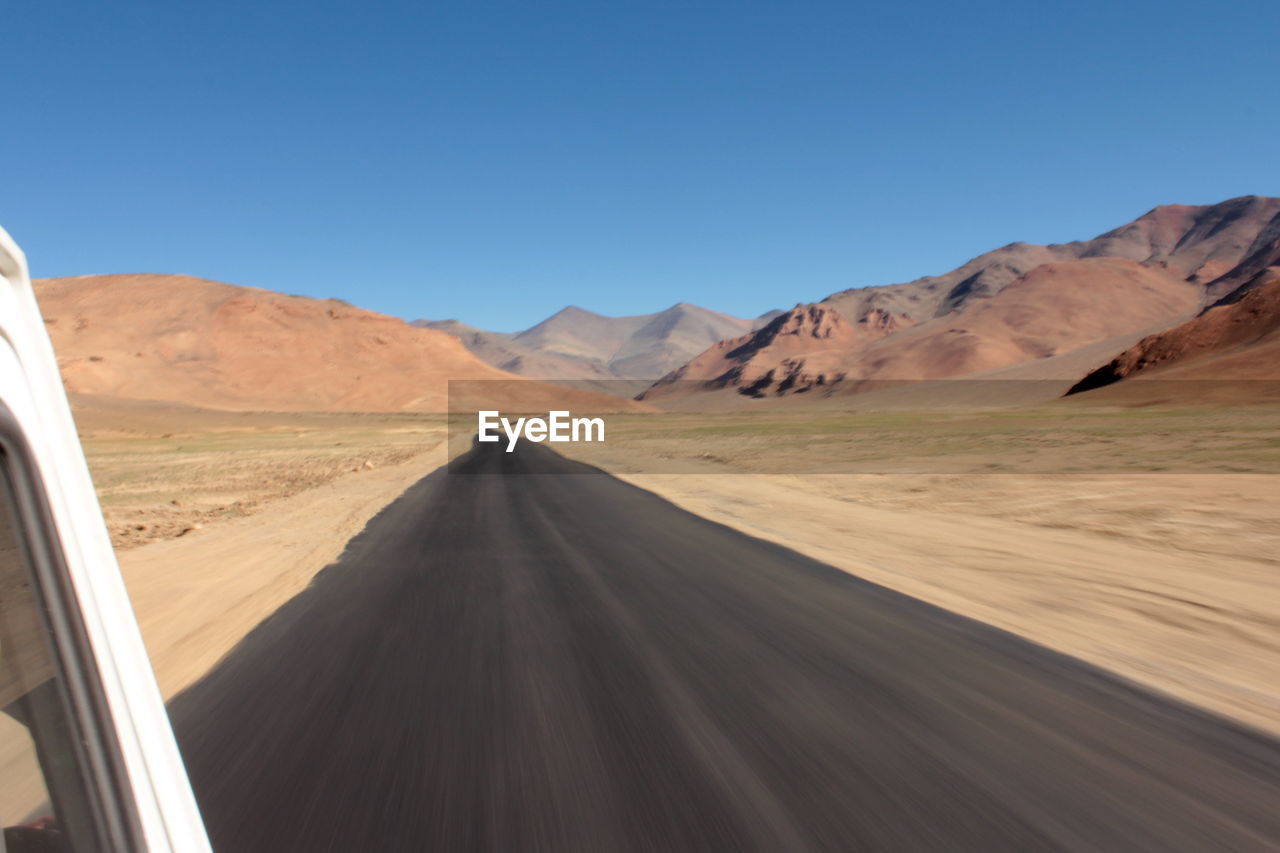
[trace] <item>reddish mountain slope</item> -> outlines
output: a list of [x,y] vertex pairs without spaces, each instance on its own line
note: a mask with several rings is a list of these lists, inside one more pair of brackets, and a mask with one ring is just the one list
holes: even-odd
[[1160,333],[1145,338],[1107,364],[1089,374],[1067,393],[1076,393],[1094,389],[1128,378],[1157,378],[1167,380],[1280,380],[1280,267],[1260,273],[1256,283],[1234,300],[1215,305],[1196,318]]
[[[69,392],[176,402],[217,409],[300,411],[444,411],[448,379],[515,379],[475,358],[453,335],[411,327],[402,320],[353,307],[340,301],[310,299],[176,275],[109,275],[40,280],[34,284]],[[538,406],[538,396],[562,400],[567,389],[549,389],[540,383],[522,383],[516,387],[529,405]]]
[[872,309],[858,323],[850,323],[831,306],[816,304],[795,308],[777,317],[756,332],[718,343],[681,368],[669,374],[643,394],[641,398],[692,393],[702,389],[736,387],[755,396],[770,388],[776,393],[806,389],[838,381],[847,373],[845,358],[870,342],[883,338],[907,323],[887,311]]
[[991,298],[974,303],[968,310],[940,317],[871,345],[850,361],[850,373],[863,378],[934,379],[985,371],[1068,353],[1091,343],[1189,316],[1200,306],[1204,289],[1169,273],[1166,269],[1112,257],[1045,263],[1022,276]]
[[1062,354],[1122,335],[1181,321],[1233,285],[1230,276],[1264,254],[1270,239],[1280,241],[1280,199],[1249,196],[1207,206],[1159,206],[1133,222],[1088,241],[1041,246],[1017,242],[977,257],[949,273],[904,284],[841,291],[812,306],[799,306],[786,322],[803,324],[809,308],[819,308],[829,325],[849,332],[822,336],[804,335],[780,345],[772,324],[743,337],[721,342],[667,376],[643,395],[648,399],[735,386],[752,395],[796,393],[821,385],[824,394],[841,393],[840,381],[874,378],[911,379],[943,378],[996,369]]
[[856,379],[936,379],[999,368],[1059,354],[1134,330],[1184,318],[1199,307],[1203,289],[1161,269],[1122,259],[1098,258],[1041,264],[992,297],[975,303],[970,309],[916,324],[879,308],[853,324],[825,303],[798,307],[756,334],[719,344],[645,393],[645,399],[712,388],[736,387],[753,396],[793,393],[821,386],[827,392],[840,393],[839,382]]
[[1280,268],[1280,214],[1276,214],[1260,231],[1246,252],[1244,259],[1230,271],[1210,283],[1209,289],[1213,298],[1221,297],[1221,301],[1235,301],[1251,288],[1259,286],[1272,277],[1271,269]]

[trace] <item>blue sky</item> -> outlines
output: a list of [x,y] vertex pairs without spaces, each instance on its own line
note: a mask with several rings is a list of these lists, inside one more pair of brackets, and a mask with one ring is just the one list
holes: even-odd
[[746,316],[850,287],[901,281],[947,270],[977,253],[1016,240],[1051,242],[1090,237],[1164,202],[1207,203],[1246,193],[1280,195],[1280,4],[1273,2],[895,2],[383,2],[39,2],[6,3],[2,70],[9,121],[0,142],[4,171],[0,222],[21,242],[39,276],[113,272],[177,272],[349,302],[404,317],[454,318],[495,330],[522,329],[569,303],[607,314],[647,313],[683,300]]

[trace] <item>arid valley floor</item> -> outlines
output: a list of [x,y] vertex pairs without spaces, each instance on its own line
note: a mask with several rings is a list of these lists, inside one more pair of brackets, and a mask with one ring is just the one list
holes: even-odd
[[[1280,732],[1280,583],[1277,579],[1280,521],[1274,494],[1280,459],[1280,407],[1088,406],[1067,403],[1030,408],[935,412],[614,415],[604,445],[569,445],[572,454],[694,512],[887,586],[1008,630],[1265,730]],[[381,508],[444,461],[444,418],[430,415],[243,414],[80,399],[77,418],[144,633],[166,696],[197,679],[255,625],[310,581]]]

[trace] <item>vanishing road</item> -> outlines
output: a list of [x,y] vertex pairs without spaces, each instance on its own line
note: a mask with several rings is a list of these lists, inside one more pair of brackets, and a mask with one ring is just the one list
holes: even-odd
[[296,851],[765,851],[1274,851],[1280,848],[1280,744],[1134,688],[1084,665],[686,513],[659,498],[531,444],[510,455],[488,445],[420,482],[374,519],[341,558],[172,705],[175,724],[216,849],[230,853]]

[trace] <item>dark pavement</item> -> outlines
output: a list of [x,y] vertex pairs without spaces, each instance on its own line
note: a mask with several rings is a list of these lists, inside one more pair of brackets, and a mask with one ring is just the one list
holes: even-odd
[[657,497],[526,443],[512,455],[488,445],[416,485],[374,519],[336,564],[241,643],[210,675],[171,703],[175,725],[215,847],[220,851],[768,851],[1274,851],[1280,849],[1280,744],[1128,685],[1097,670],[684,512]]

